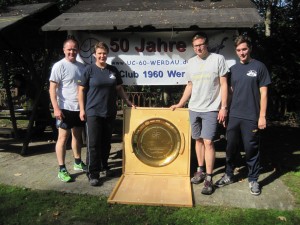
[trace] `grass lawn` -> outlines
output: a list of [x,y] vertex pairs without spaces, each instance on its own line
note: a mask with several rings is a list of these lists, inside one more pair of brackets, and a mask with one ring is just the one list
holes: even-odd
[[273,225],[277,224],[294,225],[300,224],[300,173],[299,172],[290,172],[284,175],[283,179],[290,188],[296,199],[297,208],[292,211],[269,210],[255,209],[245,209],[228,207],[202,206],[198,206],[191,208],[181,208],[131,205],[111,205],[107,203],[107,198],[88,195],[69,194],[52,191],[38,191],[12,186],[0,185],[0,225],[21,224],[28,225],[41,224],[45,225],[50,224],[72,224],[76,225],[109,224],[126,224],[130,225],[137,224],[145,225],[172,224],[184,225],[193,224],[211,224],[234,225],[259,224]]
[[260,225],[264,224],[269,225],[283,224],[288,225],[300,225],[300,171],[299,128],[283,127],[273,127],[268,137],[265,137],[264,145],[266,160],[271,161],[282,173],[281,179],[289,188],[295,199],[296,207],[293,211],[283,211],[271,209],[267,210],[261,209],[248,209],[228,207],[204,206],[196,206],[192,208],[183,208],[133,205],[112,205],[107,203],[107,197],[73,194],[51,191],[39,191],[18,187],[9,186],[0,184],[0,225],[32,225],[39,224],[46,225],[50,224],[83,225],[110,224],[127,225],[163,225],[170,224],[187,225],[191,224],[242,225]]

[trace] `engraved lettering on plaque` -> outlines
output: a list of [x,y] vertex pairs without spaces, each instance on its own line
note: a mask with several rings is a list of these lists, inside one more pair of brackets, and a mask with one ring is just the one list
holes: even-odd
[[158,167],[167,165],[174,161],[178,155],[180,150],[181,140],[180,134],[177,128],[173,124],[168,121],[164,119],[157,118],[153,118],[145,121],[134,131],[132,138],[132,146],[135,154],[138,159],[149,166]]

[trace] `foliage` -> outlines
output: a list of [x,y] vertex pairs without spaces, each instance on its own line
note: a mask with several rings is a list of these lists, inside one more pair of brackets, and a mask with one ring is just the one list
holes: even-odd
[[[48,50],[44,49],[39,49],[31,50],[27,49],[22,51],[17,50],[1,51],[1,54],[6,55],[2,57],[5,58],[8,69],[8,75],[10,84],[9,85],[13,88],[13,78],[21,74],[28,82],[33,81],[37,86],[39,85],[38,81],[40,80],[41,71],[43,68],[43,63]],[[0,10],[10,6],[26,4],[30,4],[46,2],[52,2],[45,0],[0,0]],[[53,1],[57,3],[59,8],[62,12],[68,9],[79,2],[78,0],[59,0]],[[3,80],[1,68],[0,69],[0,88],[3,88]],[[58,55],[52,60],[56,60]],[[31,65],[33,62],[34,66],[32,68]],[[47,88],[47,82],[46,84],[45,88]]]
[[[138,106],[155,107],[168,107],[179,102],[180,99],[184,89],[184,86],[180,85],[170,86],[151,86],[143,85],[141,86],[129,86],[125,87],[125,91],[129,94],[131,92],[136,92],[147,93],[153,95],[152,103],[153,102],[157,103],[154,105],[147,105],[149,104],[144,105],[140,105]],[[137,102],[133,99],[135,104],[137,104]]]
[[256,43],[259,50],[259,55],[267,65],[272,74],[272,84],[270,92],[270,104],[273,115],[278,115],[283,116],[288,112],[300,110],[300,93],[299,88],[300,82],[298,74],[300,70],[300,57],[299,53],[300,47],[299,43],[300,41],[299,31],[300,25],[300,13],[299,0],[286,0],[268,1],[254,0],[261,14],[264,16],[267,9],[269,7],[271,11],[271,34],[268,38],[264,34],[264,27],[261,26],[252,31],[257,33]]
[[[300,0],[252,0],[257,7],[261,16],[265,19],[267,10],[271,11],[271,35],[266,37],[264,24],[258,25],[252,29],[243,30],[242,32],[250,33],[254,41],[254,57],[262,61],[267,65],[272,77],[272,84],[270,87],[270,95],[269,108],[272,116],[284,116],[289,112],[300,111],[300,92],[299,88],[300,82],[298,74],[300,70],[300,57],[299,53],[300,47],[300,37],[299,33],[300,27]],[[162,96],[168,96],[168,88],[145,86],[140,87],[128,87],[129,91],[155,92],[160,94],[159,100],[162,106],[166,106],[180,97],[182,93],[182,87],[178,87],[172,88],[172,95],[176,98],[168,102]],[[49,2],[45,0],[0,0],[0,10],[8,6],[18,4],[27,4],[32,3]],[[62,13],[79,2],[79,0],[52,0],[51,2],[56,2]],[[16,67],[15,69],[10,71],[11,74],[18,74],[20,69]],[[18,61],[14,63],[18,65]]]
[[292,211],[266,210],[258,209],[242,209],[225,207],[205,206],[199,206],[192,208],[181,208],[148,206],[124,205],[111,205],[107,203],[107,198],[100,196],[80,195],[63,193],[52,191],[34,191],[29,189],[0,185],[0,224],[62,224],[150,224],[181,224],[232,224],[284,224],[300,224],[300,213],[299,209]]
[[40,1],[28,0],[0,0],[0,8],[4,8],[8,6],[16,5],[21,4],[21,5],[24,4],[32,4],[37,3]]

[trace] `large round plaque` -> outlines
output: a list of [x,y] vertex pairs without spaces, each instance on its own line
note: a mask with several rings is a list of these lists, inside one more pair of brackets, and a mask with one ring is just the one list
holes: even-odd
[[177,128],[173,124],[168,121],[164,119],[158,118],[153,118],[143,122],[134,132],[132,136],[132,145],[134,153],[139,160],[144,163],[150,166],[157,167],[165,166],[169,164],[175,160],[179,153],[181,144],[181,139],[180,134]]

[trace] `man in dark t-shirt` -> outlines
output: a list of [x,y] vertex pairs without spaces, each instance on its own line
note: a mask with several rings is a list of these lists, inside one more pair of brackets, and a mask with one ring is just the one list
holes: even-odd
[[259,195],[261,192],[258,181],[260,171],[259,158],[259,131],[266,128],[267,91],[268,90],[268,86],[271,82],[268,71],[265,65],[261,62],[251,58],[250,54],[252,49],[250,38],[243,36],[239,36],[235,41],[236,53],[240,60],[230,68],[229,81],[230,89],[232,92],[232,97],[229,115],[227,130],[226,168],[226,171],[223,177],[214,184],[218,187],[222,187],[233,182],[234,159],[239,150],[240,137],[242,140],[246,155],[246,160],[248,168],[248,177],[250,193],[254,195]]

